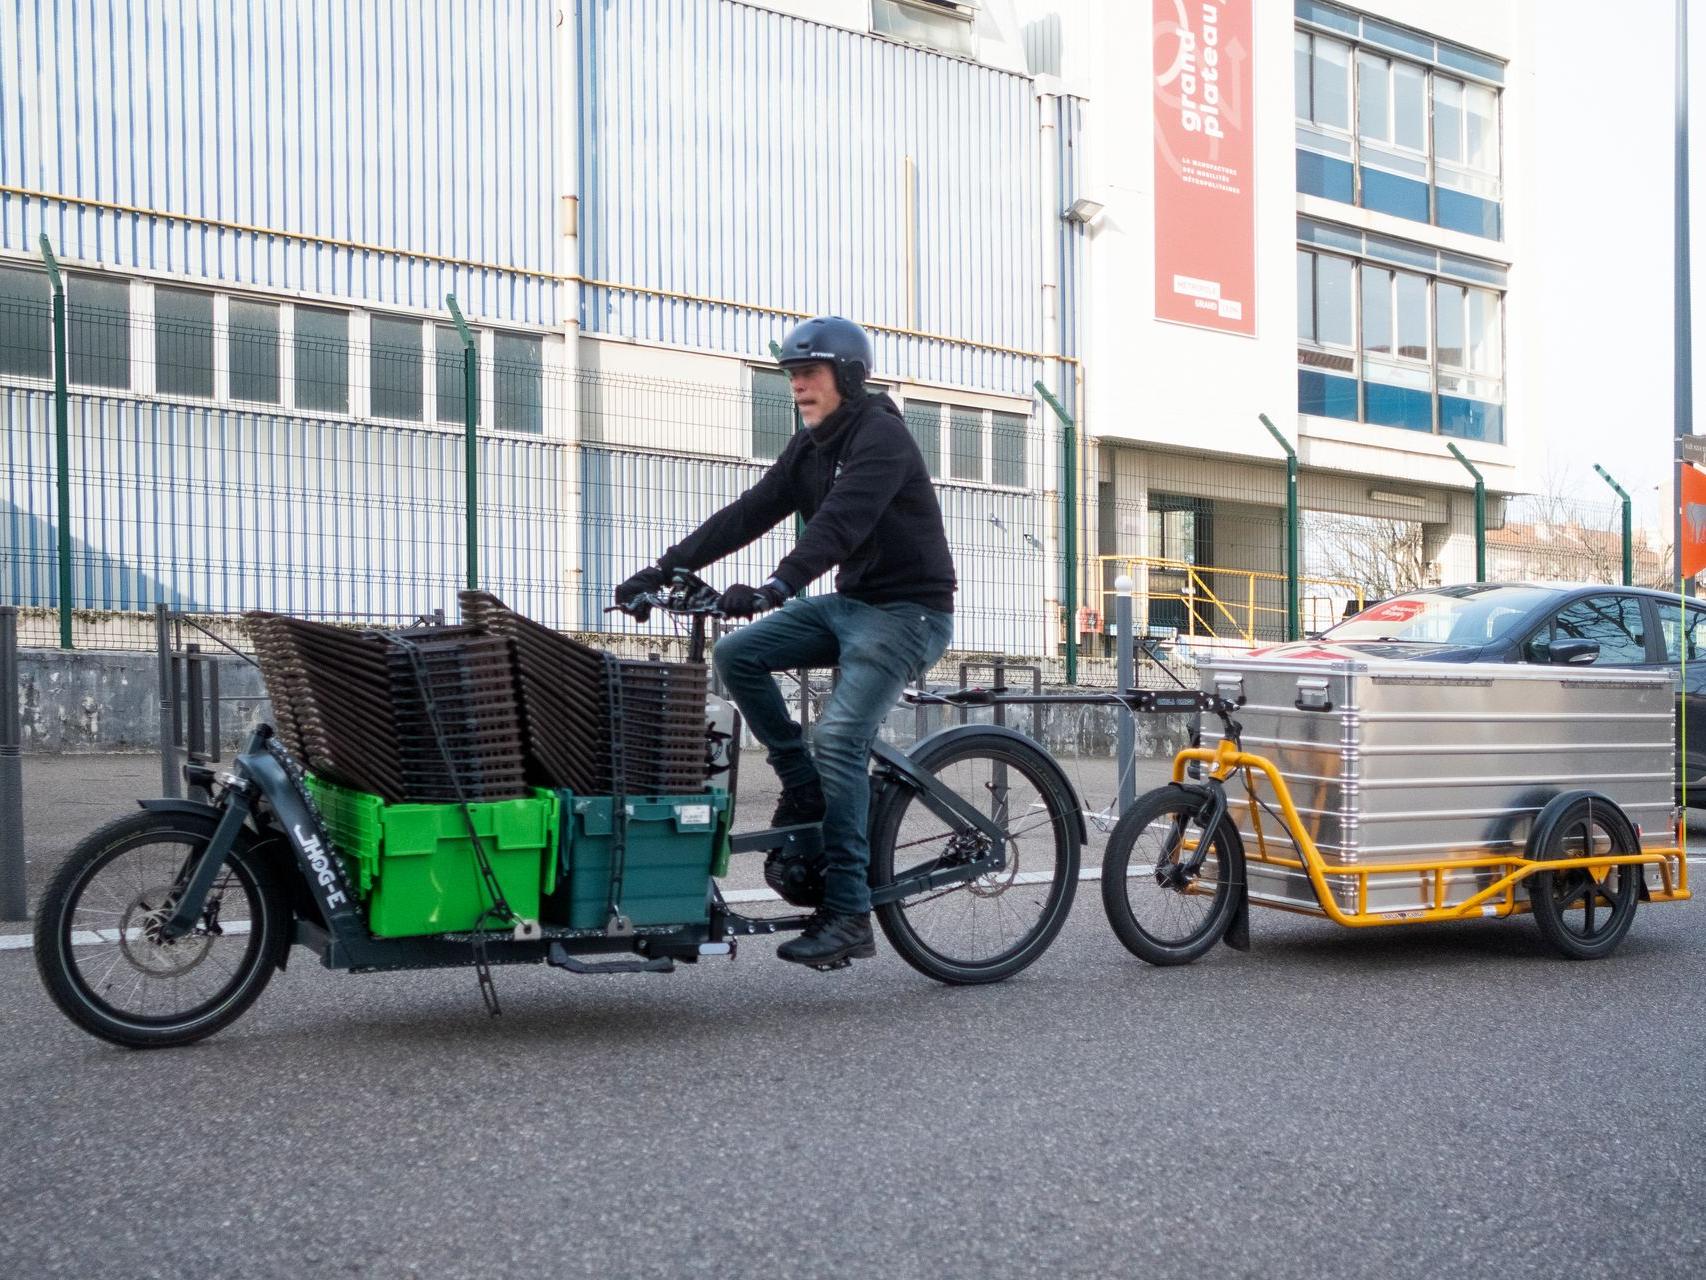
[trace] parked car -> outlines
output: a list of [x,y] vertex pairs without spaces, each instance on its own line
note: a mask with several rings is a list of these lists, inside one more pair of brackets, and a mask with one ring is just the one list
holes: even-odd
[[[1686,760],[1688,805],[1706,808],[1706,601],[1688,600],[1685,611],[1677,595],[1644,588],[1596,585],[1508,582],[1445,586],[1411,592],[1381,601],[1308,640],[1257,651],[1266,656],[1356,657],[1447,662],[1523,662],[1606,668],[1667,669],[1677,681],[1679,758]],[[1682,715],[1684,700],[1691,731],[1683,743]]]

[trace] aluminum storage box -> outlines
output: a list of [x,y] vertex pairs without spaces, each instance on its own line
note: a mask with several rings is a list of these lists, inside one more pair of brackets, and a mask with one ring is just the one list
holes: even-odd
[[[1202,686],[1244,704],[1239,715],[1245,750],[1270,758],[1287,783],[1304,826],[1328,864],[1404,863],[1522,852],[1534,818],[1548,800],[1566,790],[1589,789],[1608,796],[1640,827],[1643,849],[1674,846],[1675,692],[1669,673],[1500,664],[1456,664],[1349,659],[1325,648],[1298,646],[1300,653],[1205,660]],[[1247,846],[1250,894],[1254,900],[1319,911],[1315,893],[1301,869],[1263,863],[1244,785],[1236,777],[1227,783],[1227,800]],[[1412,911],[1435,905],[1433,876],[1409,873],[1370,877],[1366,911]],[[1497,878],[1497,871],[1467,869],[1447,875],[1445,904],[1460,903]],[[1278,820],[1265,811],[1258,814],[1271,854],[1298,857]],[[1357,876],[1328,877],[1339,907],[1357,911]],[[1203,729],[1210,744],[1218,726],[1209,719]]]

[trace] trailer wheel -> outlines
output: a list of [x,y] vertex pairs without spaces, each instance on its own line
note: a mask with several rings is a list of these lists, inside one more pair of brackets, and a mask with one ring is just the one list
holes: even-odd
[[[1637,906],[1642,869],[1639,865],[1610,864],[1532,874],[1527,883],[1532,913],[1543,937],[1564,957],[1576,960],[1598,959],[1611,954],[1631,927]],[[1540,812],[1526,850],[1531,859],[1560,859],[1639,852],[1638,836],[1619,807],[1600,797],[1580,794],[1560,797]]]

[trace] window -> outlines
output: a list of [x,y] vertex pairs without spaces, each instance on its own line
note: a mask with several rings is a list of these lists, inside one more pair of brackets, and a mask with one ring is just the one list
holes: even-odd
[[992,482],[999,486],[1021,488],[1026,485],[1026,435],[1027,419],[1021,415],[999,412],[992,412]]
[[370,364],[371,410],[373,416],[422,422],[424,415],[424,361],[421,322],[395,317],[375,315],[371,320]]
[[966,57],[973,55],[971,4],[962,9],[960,5],[942,0],[871,0],[871,30],[877,34]]
[[779,457],[794,434],[797,426],[797,419],[788,375],[776,369],[755,368],[751,372],[752,399],[751,404],[752,454],[757,459],[773,459]]
[[[437,422],[465,426],[465,394],[466,380],[464,343],[458,330],[450,326],[434,326],[434,348]],[[476,420],[478,423],[478,406],[476,406]]]
[[0,373],[45,378],[53,377],[53,363],[51,331],[51,288],[45,271],[0,265]]
[[159,394],[210,397],[214,394],[214,358],[213,295],[198,291],[158,286],[154,289],[155,387]]
[[277,305],[233,298],[230,302],[228,342],[231,398],[277,404],[280,400],[280,358],[279,309]]
[[1487,86],[1435,74],[1433,92],[1438,224],[1475,235],[1499,236],[1500,162],[1497,94]]
[[918,445],[929,473],[934,479],[942,476],[940,436],[943,406],[937,402],[908,399],[904,407],[904,417],[909,431]]
[[1486,56],[1329,5],[1312,3],[1297,10],[1301,20],[1349,36],[1348,40],[1302,28],[1294,31],[1294,106],[1297,128],[1298,191],[1495,239],[1502,235],[1499,141],[1499,90],[1505,65]]
[[130,384],[130,342],[129,281],[95,276],[70,275],[67,288],[67,350],[70,381],[75,384],[111,388],[127,388]]
[[1351,48],[1347,43],[1297,30],[1293,39],[1296,92],[1298,190],[1349,203],[1355,198],[1354,151],[1351,135],[1350,85]]
[[984,461],[985,418],[981,412],[950,407],[948,416],[949,426],[950,477],[957,480],[984,481],[986,477]]
[[1680,624],[1681,615],[1678,603],[1665,601],[1658,604],[1660,627],[1665,647],[1665,657],[1668,662],[1686,661],[1692,664],[1706,657],[1706,609],[1690,606],[1687,613],[1686,637]]
[[346,312],[331,309],[297,306],[294,312],[295,330],[293,348],[294,356],[295,403],[298,408],[344,413],[349,411],[349,318]]
[[1503,442],[1502,297],[1496,289],[1475,287],[1433,274],[1453,271],[1502,280],[1502,274],[1487,264],[1371,235],[1366,238],[1305,219],[1300,221],[1300,237],[1320,243],[1344,244],[1348,250],[1428,265],[1427,272],[1300,248],[1297,254],[1299,409],[1305,413],[1494,442]]
[[1552,645],[1564,639],[1585,639],[1599,642],[1599,654],[1594,666],[1627,666],[1647,663],[1645,628],[1640,598],[1609,594],[1592,596],[1569,605],[1538,631],[1524,647],[1524,656],[1529,662],[1550,663]]
[[1441,432],[1471,439],[1502,440],[1502,346],[1499,296],[1495,292],[1441,281],[1437,286],[1436,336],[1438,351]]
[[494,337],[494,417],[497,428],[540,434],[543,430],[542,386],[543,376],[542,361],[543,339],[533,336],[498,333]]
[[1298,254],[1299,334],[1299,411],[1320,416],[1357,420],[1359,412],[1355,357],[1354,298],[1355,266],[1349,259],[1302,250]]

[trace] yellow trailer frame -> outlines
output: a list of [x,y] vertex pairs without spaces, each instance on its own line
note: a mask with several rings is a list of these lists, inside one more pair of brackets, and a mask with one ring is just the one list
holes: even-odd
[[[1657,865],[1661,887],[1644,889],[1644,896],[1655,903],[1690,899],[1682,826],[1686,818],[1679,818],[1675,846],[1627,854],[1542,859],[1474,852],[1458,857],[1361,865],[1327,863],[1304,826],[1285,781],[1271,761],[1223,738],[1217,748],[1197,747],[1183,749],[1174,757],[1173,782],[1183,782],[1191,762],[1207,766],[1213,779],[1222,784],[1241,772],[1252,800],[1250,809],[1256,837],[1255,849],[1245,847],[1245,860],[1305,871],[1327,918],[1351,928],[1508,916],[1530,910],[1527,900],[1517,898],[1516,886],[1533,874],[1585,868],[1599,882],[1617,865]],[[1433,876],[1432,908],[1374,912],[1367,910],[1369,881],[1372,876]],[[1275,851],[1261,826],[1260,807],[1254,803],[1257,774],[1271,786],[1291,844],[1302,858]],[[1444,904],[1449,873],[1470,870],[1502,870],[1504,874],[1462,903]],[[1357,911],[1347,912],[1337,904],[1327,876],[1354,876],[1357,884]],[[1308,913],[1307,907],[1278,907]],[[1258,900],[1257,905],[1279,906]]]

